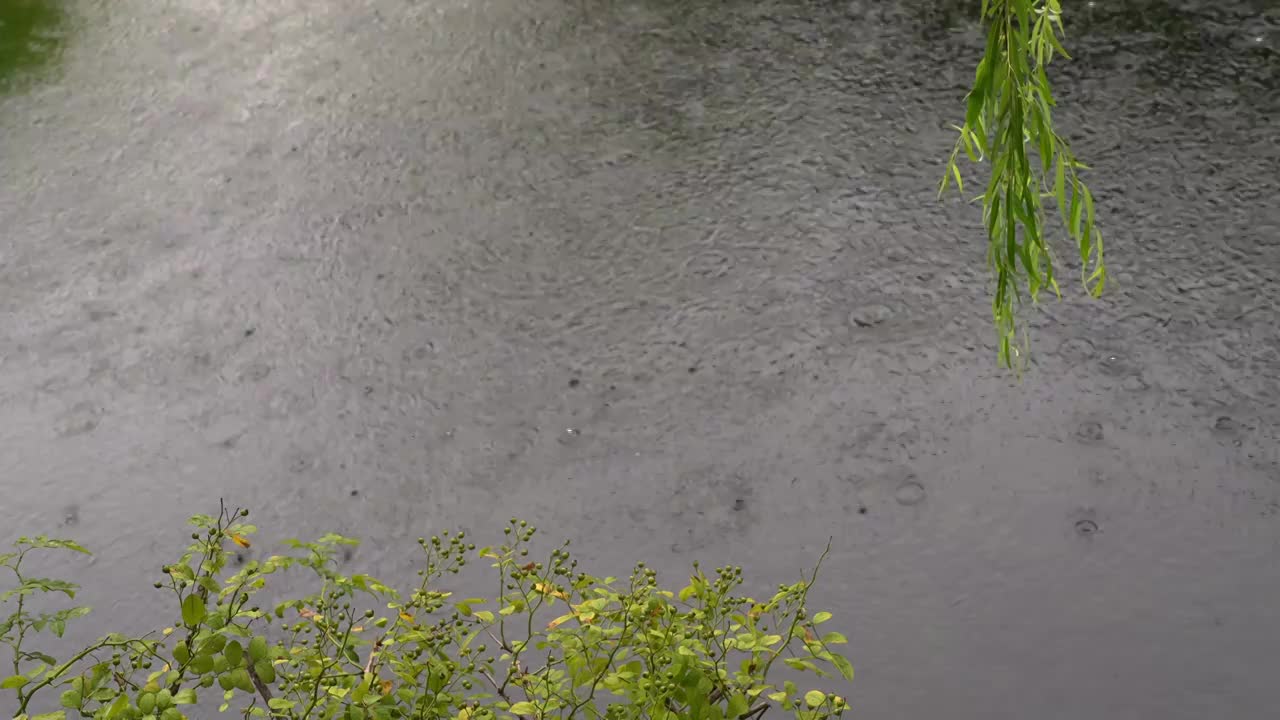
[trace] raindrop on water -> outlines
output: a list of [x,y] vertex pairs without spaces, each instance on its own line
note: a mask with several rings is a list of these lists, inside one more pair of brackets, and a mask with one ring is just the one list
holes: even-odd
[[1092,535],[1098,532],[1099,528],[1096,522],[1086,519],[1076,521],[1075,525],[1075,529],[1078,534],[1084,536]]

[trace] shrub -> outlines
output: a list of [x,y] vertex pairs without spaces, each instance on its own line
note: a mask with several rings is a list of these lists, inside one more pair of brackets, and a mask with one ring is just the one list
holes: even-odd
[[[21,537],[0,561],[18,583],[0,596],[16,610],[0,623],[0,642],[12,650],[12,673],[0,686],[16,695],[18,718],[179,719],[201,707],[261,718],[448,718],[452,720],[639,720],[757,720],[773,705],[794,714],[796,720],[823,720],[844,713],[844,698],[772,678],[783,666],[824,677],[853,677],[849,662],[831,649],[846,638],[818,629],[831,613],[809,613],[805,603],[818,570],[761,601],[734,594],[743,582],[741,568],[723,567],[709,577],[695,566],[688,584],[677,592],[660,588],[655,572],[639,562],[626,580],[581,573],[564,543],[544,560],[529,559],[535,528],[514,519],[503,530],[502,544],[477,549],[462,531],[418,540],[424,558],[418,586],[402,593],[367,575],[341,575],[335,557],[352,539],[329,534],[314,542],[288,541],[289,551],[230,571],[228,559],[256,530],[245,522],[248,512],[222,509],[217,516],[194,516],[192,543],[154,587],[172,595],[178,611],[173,625],[136,638],[111,633],[62,661],[29,647],[37,632],[48,631],[61,638],[67,622],[89,613],[85,606],[35,613],[58,594],[74,599],[77,584],[32,576],[28,568],[37,550],[89,551],[72,541]],[[489,562],[501,587],[499,597],[458,599],[446,590],[445,582],[477,560]],[[301,571],[317,591],[269,606],[261,599],[268,580]]]

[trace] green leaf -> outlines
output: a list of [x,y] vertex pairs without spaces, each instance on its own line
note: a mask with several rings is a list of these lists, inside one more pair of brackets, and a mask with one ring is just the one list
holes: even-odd
[[825,644],[845,644],[848,642],[844,635],[838,632],[832,632],[825,634],[822,638],[822,642]]
[[115,718],[121,717],[129,706],[129,699],[127,695],[120,694],[107,709],[105,713],[105,720],[115,720]]
[[747,697],[742,693],[734,693],[730,698],[724,715],[728,718],[735,719],[740,717],[746,713],[749,709],[749,703]]
[[70,689],[63,692],[60,696],[60,705],[65,708],[72,709],[79,709],[83,703],[83,697],[81,693],[74,689]]
[[190,593],[183,601],[181,607],[182,618],[184,623],[187,627],[193,627],[199,624],[207,615],[207,609],[204,600],[195,593]]
[[832,653],[829,660],[837,669],[846,680],[852,680],[854,676],[854,671],[850,662],[844,657],[838,654]]
[[801,671],[817,671],[818,669],[816,665],[810,661],[802,658],[783,658],[784,663],[793,669]]
[[266,638],[262,636],[255,636],[248,645],[248,654],[251,661],[256,662],[267,657],[268,653],[268,644]]
[[537,706],[531,702],[523,701],[512,705],[509,710],[512,714],[519,715],[529,715],[534,714],[537,710]]
[[197,696],[195,690],[190,688],[186,688],[178,691],[173,697],[174,703],[178,705],[195,704],[197,701]]
[[30,720],[65,720],[66,716],[65,711],[54,711],[56,712],[44,713],[30,717]]
[[2,681],[0,681],[0,689],[8,689],[19,688],[27,684],[30,680],[23,676],[19,675],[15,675],[6,678]]
[[812,708],[815,708],[823,704],[827,698],[824,692],[816,690],[810,690],[805,695],[805,701],[808,706]]
[[832,613],[825,611],[820,611],[813,616],[812,620],[815,625],[829,621],[833,617]]
[[285,711],[290,710],[298,704],[294,701],[283,698],[272,698],[268,703],[268,705],[271,709]]

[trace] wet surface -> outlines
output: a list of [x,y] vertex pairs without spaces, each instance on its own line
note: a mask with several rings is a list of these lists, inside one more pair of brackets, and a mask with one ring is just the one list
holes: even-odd
[[819,600],[841,620],[859,676],[849,697],[858,717],[1154,717],[1263,716],[1273,705],[1273,640],[1280,635],[1280,430],[1280,244],[1277,17],[1260,3],[1096,5],[1070,29],[1074,61],[1056,65],[1061,128],[1090,163],[1115,282],[1102,302],[1083,302],[1077,290],[1033,316],[1033,364],[1020,385],[995,368],[977,213],[957,200],[938,204],[934,191],[977,52],[972,30],[919,3],[341,1],[85,3],[67,3],[77,34],[60,52],[56,77],[0,98],[0,528],[73,534],[101,553],[78,570],[104,622],[148,627],[160,602],[148,583],[182,533],[182,517],[227,497],[280,536],[338,531],[366,538],[350,563],[396,578],[409,571],[414,538],[450,524],[481,533],[515,513],[581,543],[583,562],[612,573],[638,559],[677,572],[691,560],[743,564],[765,589],[811,563],[834,535]]

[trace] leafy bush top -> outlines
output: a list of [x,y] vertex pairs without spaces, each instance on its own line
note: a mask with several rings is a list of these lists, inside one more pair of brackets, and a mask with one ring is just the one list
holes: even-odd
[[[61,638],[67,622],[88,613],[86,606],[35,613],[53,595],[76,596],[77,584],[29,575],[29,555],[46,549],[89,553],[74,541],[23,537],[0,560],[18,584],[0,595],[15,610],[0,623],[0,643],[12,649],[12,674],[0,681],[0,688],[14,692],[19,719],[50,720],[76,716],[101,720],[180,720],[197,706],[254,717],[301,719],[581,720],[758,720],[773,705],[801,720],[824,720],[842,715],[848,704],[839,696],[772,678],[779,661],[793,670],[831,678],[831,670],[851,680],[852,666],[832,648],[847,641],[840,633],[820,630],[831,613],[809,613],[805,602],[818,570],[761,601],[735,594],[742,583],[742,568],[722,567],[709,577],[695,566],[688,584],[677,591],[660,588],[655,571],[639,562],[626,580],[581,573],[564,544],[542,560],[529,559],[534,528],[515,518],[503,529],[503,543],[477,549],[461,531],[418,540],[425,561],[417,587],[401,592],[367,575],[341,575],[334,556],[353,539],[329,534],[314,542],[288,541],[289,551],[230,571],[227,561],[237,546],[247,548],[255,528],[245,522],[248,512],[222,510],[217,516],[195,515],[192,543],[155,586],[171,593],[181,616],[174,625],[137,638],[111,633],[63,661],[29,647],[34,634],[47,630]],[[502,591],[494,598],[456,598],[443,583],[479,558],[490,564]],[[259,598],[270,578],[290,571],[307,573],[318,586],[315,593],[267,606]]]

